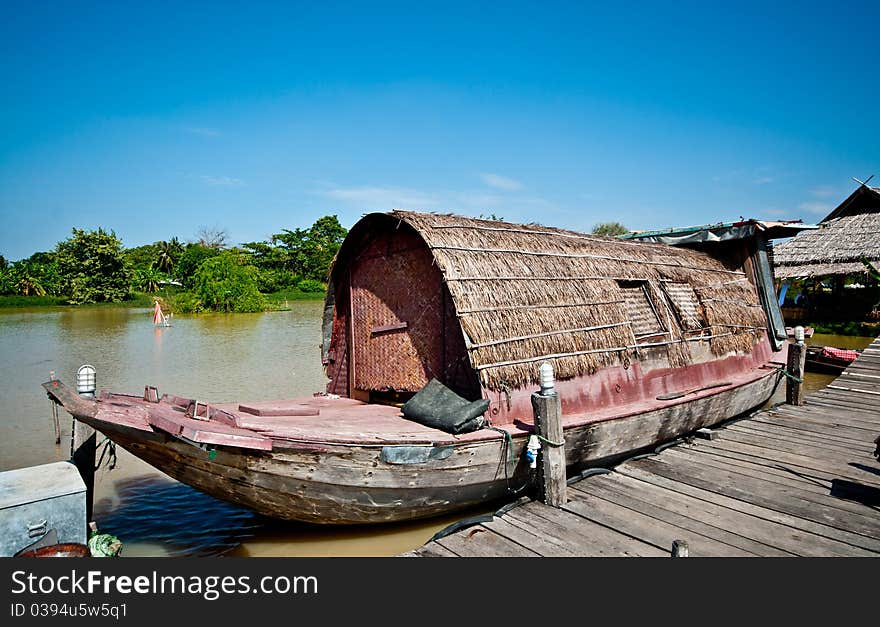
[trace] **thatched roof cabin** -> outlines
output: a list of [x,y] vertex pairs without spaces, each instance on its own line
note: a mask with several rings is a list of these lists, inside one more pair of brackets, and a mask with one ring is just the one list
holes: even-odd
[[860,259],[865,258],[876,266],[880,261],[880,188],[862,185],[820,222],[820,229],[813,231],[805,231],[788,241],[774,247],[775,277],[782,279],[829,276],[865,272],[866,267]]
[[532,224],[526,225],[445,215],[398,211],[367,215],[352,228],[333,265],[324,324],[324,362],[331,380],[327,392],[366,399],[384,391],[407,393],[418,391],[434,376],[465,396],[479,398],[481,390],[507,391],[536,383],[540,362],[551,361],[559,379],[568,379],[638,362],[644,368],[677,368],[734,355],[747,355],[766,336],[767,316],[756,287],[747,247],[728,243],[720,255],[657,244],[596,236]]

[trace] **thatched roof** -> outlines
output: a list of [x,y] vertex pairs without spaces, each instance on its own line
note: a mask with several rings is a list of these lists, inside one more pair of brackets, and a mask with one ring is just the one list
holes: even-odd
[[866,267],[860,260],[864,257],[876,265],[880,259],[880,188],[872,188],[862,185],[822,221],[818,230],[802,232],[792,239],[774,247],[775,277],[782,278],[841,275],[866,271]]
[[[739,266],[724,263],[701,252],[663,245],[601,237],[531,224],[527,225],[434,214],[395,211],[388,214],[371,214],[363,220],[393,221],[393,229],[405,224],[413,228],[429,247],[451,295],[465,337],[471,364],[478,371],[482,385],[495,390],[536,382],[539,363],[550,359],[559,378],[568,378],[639,358],[635,344],[653,343],[667,348],[672,365],[684,365],[691,362],[690,344],[702,334],[715,355],[750,351],[766,324],[756,291]],[[643,281],[662,326],[672,329],[672,337],[635,338],[647,332],[631,305],[627,281]],[[695,333],[684,333],[673,319],[701,318],[706,324]],[[690,290],[692,307],[682,307],[683,300],[669,294]]]

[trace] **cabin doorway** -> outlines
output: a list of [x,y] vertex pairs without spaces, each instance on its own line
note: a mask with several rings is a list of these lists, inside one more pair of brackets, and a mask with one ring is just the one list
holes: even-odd
[[445,315],[444,288],[441,275],[429,251],[416,236],[397,232],[396,237],[381,238],[372,242],[351,267],[351,353],[350,368],[351,396],[363,400],[404,400],[421,389],[434,377],[443,380]]

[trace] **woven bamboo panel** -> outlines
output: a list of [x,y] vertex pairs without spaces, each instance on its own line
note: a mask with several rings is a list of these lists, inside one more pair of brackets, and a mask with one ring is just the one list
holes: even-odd
[[697,330],[705,327],[704,317],[700,310],[699,301],[695,292],[689,284],[680,282],[666,282],[662,284],[663,289],[671,302],[679,318],[683,329],[688,330]]
[[[425,246],[406,248],[397,240],[393,246],[386,242],[377,241],[372,244],[352,270],[352,366],[354,387],[361,390],[385,391],[389,390],[417,392],[434,376],[442,379],[443,361],[443,319],[442,278]],[[387,329],[394,326],[401,327],[405,322],[406,328]]]
[[[326,366],[326,373],[330,380],[327,385],[327,393],[349,396],[349,388],[348,367],[349,369],[347,338],[348,332],[348,313],[346,305],[338,309],[333,323],[331,347],[328,356],[328,362]],[[346,298],[344,305],[348,304]]]
[[637,284],[633,285],[621,285],[629,320],[632,322],[632,327],[636,336],[651,333],[658,333],[664,330],[653,308],[645,290],[645,284]]

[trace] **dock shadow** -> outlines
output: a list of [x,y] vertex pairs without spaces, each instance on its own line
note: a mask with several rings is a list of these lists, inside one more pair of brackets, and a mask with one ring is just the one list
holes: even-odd
[[835,497],[851,501],[855,501],[876,509],[880,504],[880,488],[875,487],[847,480],[839,479],[833,479],[830,494]]
[[871,473],[876,475],[880,475],[880,468],[874,467],[859,463],[854,462],[850,462],[849,465],[860,470]]

